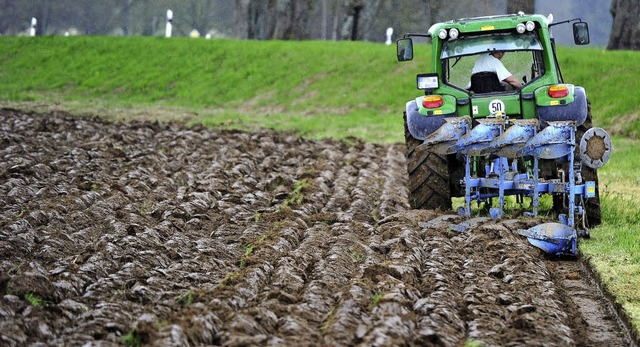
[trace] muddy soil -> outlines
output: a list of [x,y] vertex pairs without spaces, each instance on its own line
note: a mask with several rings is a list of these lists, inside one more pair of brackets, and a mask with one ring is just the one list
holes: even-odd
[[[19,346],[135,345],[172,346],[205,345],[269,345],[458,346],[473,342],[488,346],[626,346],[634,343],[611,306],[584,271],[581,261],[547,259],[515,231],[541,222],[529,219],[493,220],[478,218],[466,221],[447,211],[410,211],[405,186],[404,145],[375,145],[356,141],[311,141],[286,134],[264,131],[253,133],[188,128],[173,124],[142,122],[123,124],[56,113],[39,115],[4,108],[0,116],[0,345]],[[462,222],[469,226],[464,233],[454,231]]]

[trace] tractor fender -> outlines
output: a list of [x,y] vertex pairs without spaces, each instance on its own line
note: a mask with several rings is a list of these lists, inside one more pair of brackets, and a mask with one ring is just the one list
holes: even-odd
[[428,135],[432,133],[445,123],[444,115],[427,116],[420,114],[416,100],[411,100],[406,103],[406,111],[407,127],[412,137],[423,141]]
[[575,86],[573,89],[573,101],[563,105],[562,104],[553,106],[542,106],[538,105],[536,109],[537,116],[541,122],[542,127],[546,127],[548,122],[555,121],[575,121],[577,126],[581,125],[585,122],[588,113],[588,109],[586,93],[583,87]]

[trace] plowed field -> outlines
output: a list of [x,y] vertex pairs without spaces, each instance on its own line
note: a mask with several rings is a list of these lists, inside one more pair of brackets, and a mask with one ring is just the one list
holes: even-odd
[[[515,231],[541,222],[533,219],[462,219],[448,211],[417,211],[408,209],[403,144],[379,145],[357,141],[311,141],[283,133],[219,131],[155,122],[112,123],[97,119],[74,117],[62,113],[34,114],[6,109],[0,110],[0,344],[11,346],[36,345],[135,345],[176,346],[199,345],[270,345],[457,346],[475,342],[490,346],[625,346],[635,343],[581,261],[547,259]],[[470,224],[466,232],[453,231],[461,222]]]

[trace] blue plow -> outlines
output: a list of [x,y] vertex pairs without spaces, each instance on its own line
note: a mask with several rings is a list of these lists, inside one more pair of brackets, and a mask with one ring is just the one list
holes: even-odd
[[[597,128],[588,135],[606,143],[605,152],[598,158],[575,158],[576,138],[576,123],[572,121],[549,122],[540,132],[538,120],[510,120],[506,118],[489,118],[476,120],[479,124],[472,128],[470,117],[447,118],[445,124],[425,139],[423,145],[433,152],[443,155],[457,153],[463,154],[465,158],[465,177],[463,183],[465,190],[465,206],[458,208],[458,214],[467,217],[472,216],[471,201],[484,202],[498,197],[499,206],[490,208],[490,216],[495,219],[502,217],[505,203],[505,196],[512,195],[532,198],[532,210],[524,214],[528,216],[537,216],[540,196],[544,194],[564,195],[568,202],[567,213],[559,216],[560,222],[545,223],[526,230],[518,230],[519,234],[525,236],[531,244],[554,256],[577,255],[577,240],[579,232],[576,225],[576,216],[585,219],[584,198],[595,197],[595,181],[583,182],[580,174],[581,160],[591,167],[596,163],[602,166],[609,158],[611,147],[610,138],[603,129]],[[556,159],[568,162],[568,171],[563,179],[546,179],[539,177],[538,159]],[[473,158],[479,156],[486,156],[491,164],[486,165],[484,178],[472,175]],[[524,158],[531,159],[534,168],[518,172],[518,161]],[[591,152],[582,148],[589,146],[581,144],[581,152]]]

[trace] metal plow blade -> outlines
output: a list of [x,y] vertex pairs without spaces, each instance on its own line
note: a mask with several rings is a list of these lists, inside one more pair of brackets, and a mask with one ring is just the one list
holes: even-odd
[[556,159],[568,155],[573,149],[574,142],[572,128],[573,130],[575,122],[564,121],[560,122],[550,122],[549,125],[532,138],[526,142],[526,145],[517,152],[517,156],[531,155],[543,159]]
[[443,155],[452,154],[456,152],[452,148],[463,135],[468,132],[471,126],[471,119],[468,117],[454,117],[450,118],[445,118],[446,123],[444,124],[434,132],[426,137],[422,145],[427,147],[432,152]]
[[477,121],[480,123],[460,138],[453,148],[454,152],[459,152],[467,155],[474,156],[480,155],[481,151],[489,146],[489,145],[494,139],[500,135],[504,126],[504,121],[499,119],[482,119]]
[[577,235],[574,229],[564,224],[551,222],[538,225],[527,230],[519,229],[518,234],[527,237],[529,242],[534,246],[539,248],[550,254],[557,256],[566,255],[574,256],[577,255]]
[[450,229],[455,232],[462,233],[470,229],[473,229],[489,221],[489,218],[485,217],[475,217],[458,224],[457,224],[451,228]]
[[489,144],[487,148],[486,148],[481,151],[481,155],[494,154],[498,156],[512,159],[518,157],[517,152],[525,146],[526,142],[532,138],[536,133],[539,123],[537,119],[531,119],[527,120],[513,120],[513,125],[506,129],[503,134],[498,137]]

